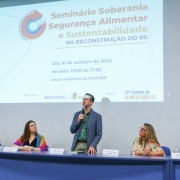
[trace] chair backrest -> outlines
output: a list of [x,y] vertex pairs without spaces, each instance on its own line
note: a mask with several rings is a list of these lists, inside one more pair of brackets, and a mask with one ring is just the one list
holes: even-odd
[[161,146],[161,147],[164,151],[166,155],[167,156],[171,156],[171,152],[169,148],[166,146]]

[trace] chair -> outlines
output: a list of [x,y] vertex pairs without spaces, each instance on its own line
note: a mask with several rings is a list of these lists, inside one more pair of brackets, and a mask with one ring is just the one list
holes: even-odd
[[169,148],[166,146],[161,146],[161,147],[164,151],[166,156],[171,156],[171,152]]

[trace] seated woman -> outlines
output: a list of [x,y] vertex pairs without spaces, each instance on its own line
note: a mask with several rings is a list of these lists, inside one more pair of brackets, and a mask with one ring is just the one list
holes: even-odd
[[143,127],[140,127],[140,129],[139,133],[140,137],[136,138],[133,143],[132,151],[135,151],[135,155],[139,155],[156,156],[164,156],[164,152],[162,148],[161,148],[157,138],[156,135],[155,131],[152,125],[145,123]]
[[46,143],[45,138],[41,135],[37,133],[37,129],[36,124],[34,121],[31,120],[27,122],[25,126],[23,135],[13,144],[13,146],[17,146],[20,151],[46,151]]

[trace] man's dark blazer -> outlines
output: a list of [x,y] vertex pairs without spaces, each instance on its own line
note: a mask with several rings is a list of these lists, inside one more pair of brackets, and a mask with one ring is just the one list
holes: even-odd
[[[97,145],[99,142],[102,136],[102,116],[91,109],[88,121],[87,134],[87,150],[91,146],[97,150]],[[73,134],[75,133],[72,145],[71,150],[73,150],[76,144],[80,130],[81,125],[81,121],[79,124],[78,122],[78,118],[80,114],[83,114],[83,112],[81,111],[77,112],[76,112],[73,119],[72,124],[70,128],[71,133]]]

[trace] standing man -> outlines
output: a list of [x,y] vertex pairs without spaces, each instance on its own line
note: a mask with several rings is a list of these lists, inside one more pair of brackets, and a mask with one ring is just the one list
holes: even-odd
[[94,96],[88,93],[86,93],[83,99],[82,105],[85,108],[80,111],[75,113],[70,130],[73,135],[75,133],[71,149],[73,151],[82,151],[87,152],[90,154],[95,154],[97,150],[97,145],[99,142],[102,136],[102,119],[101,115],[92,110],[92,108],[91,107],[94,102]]

